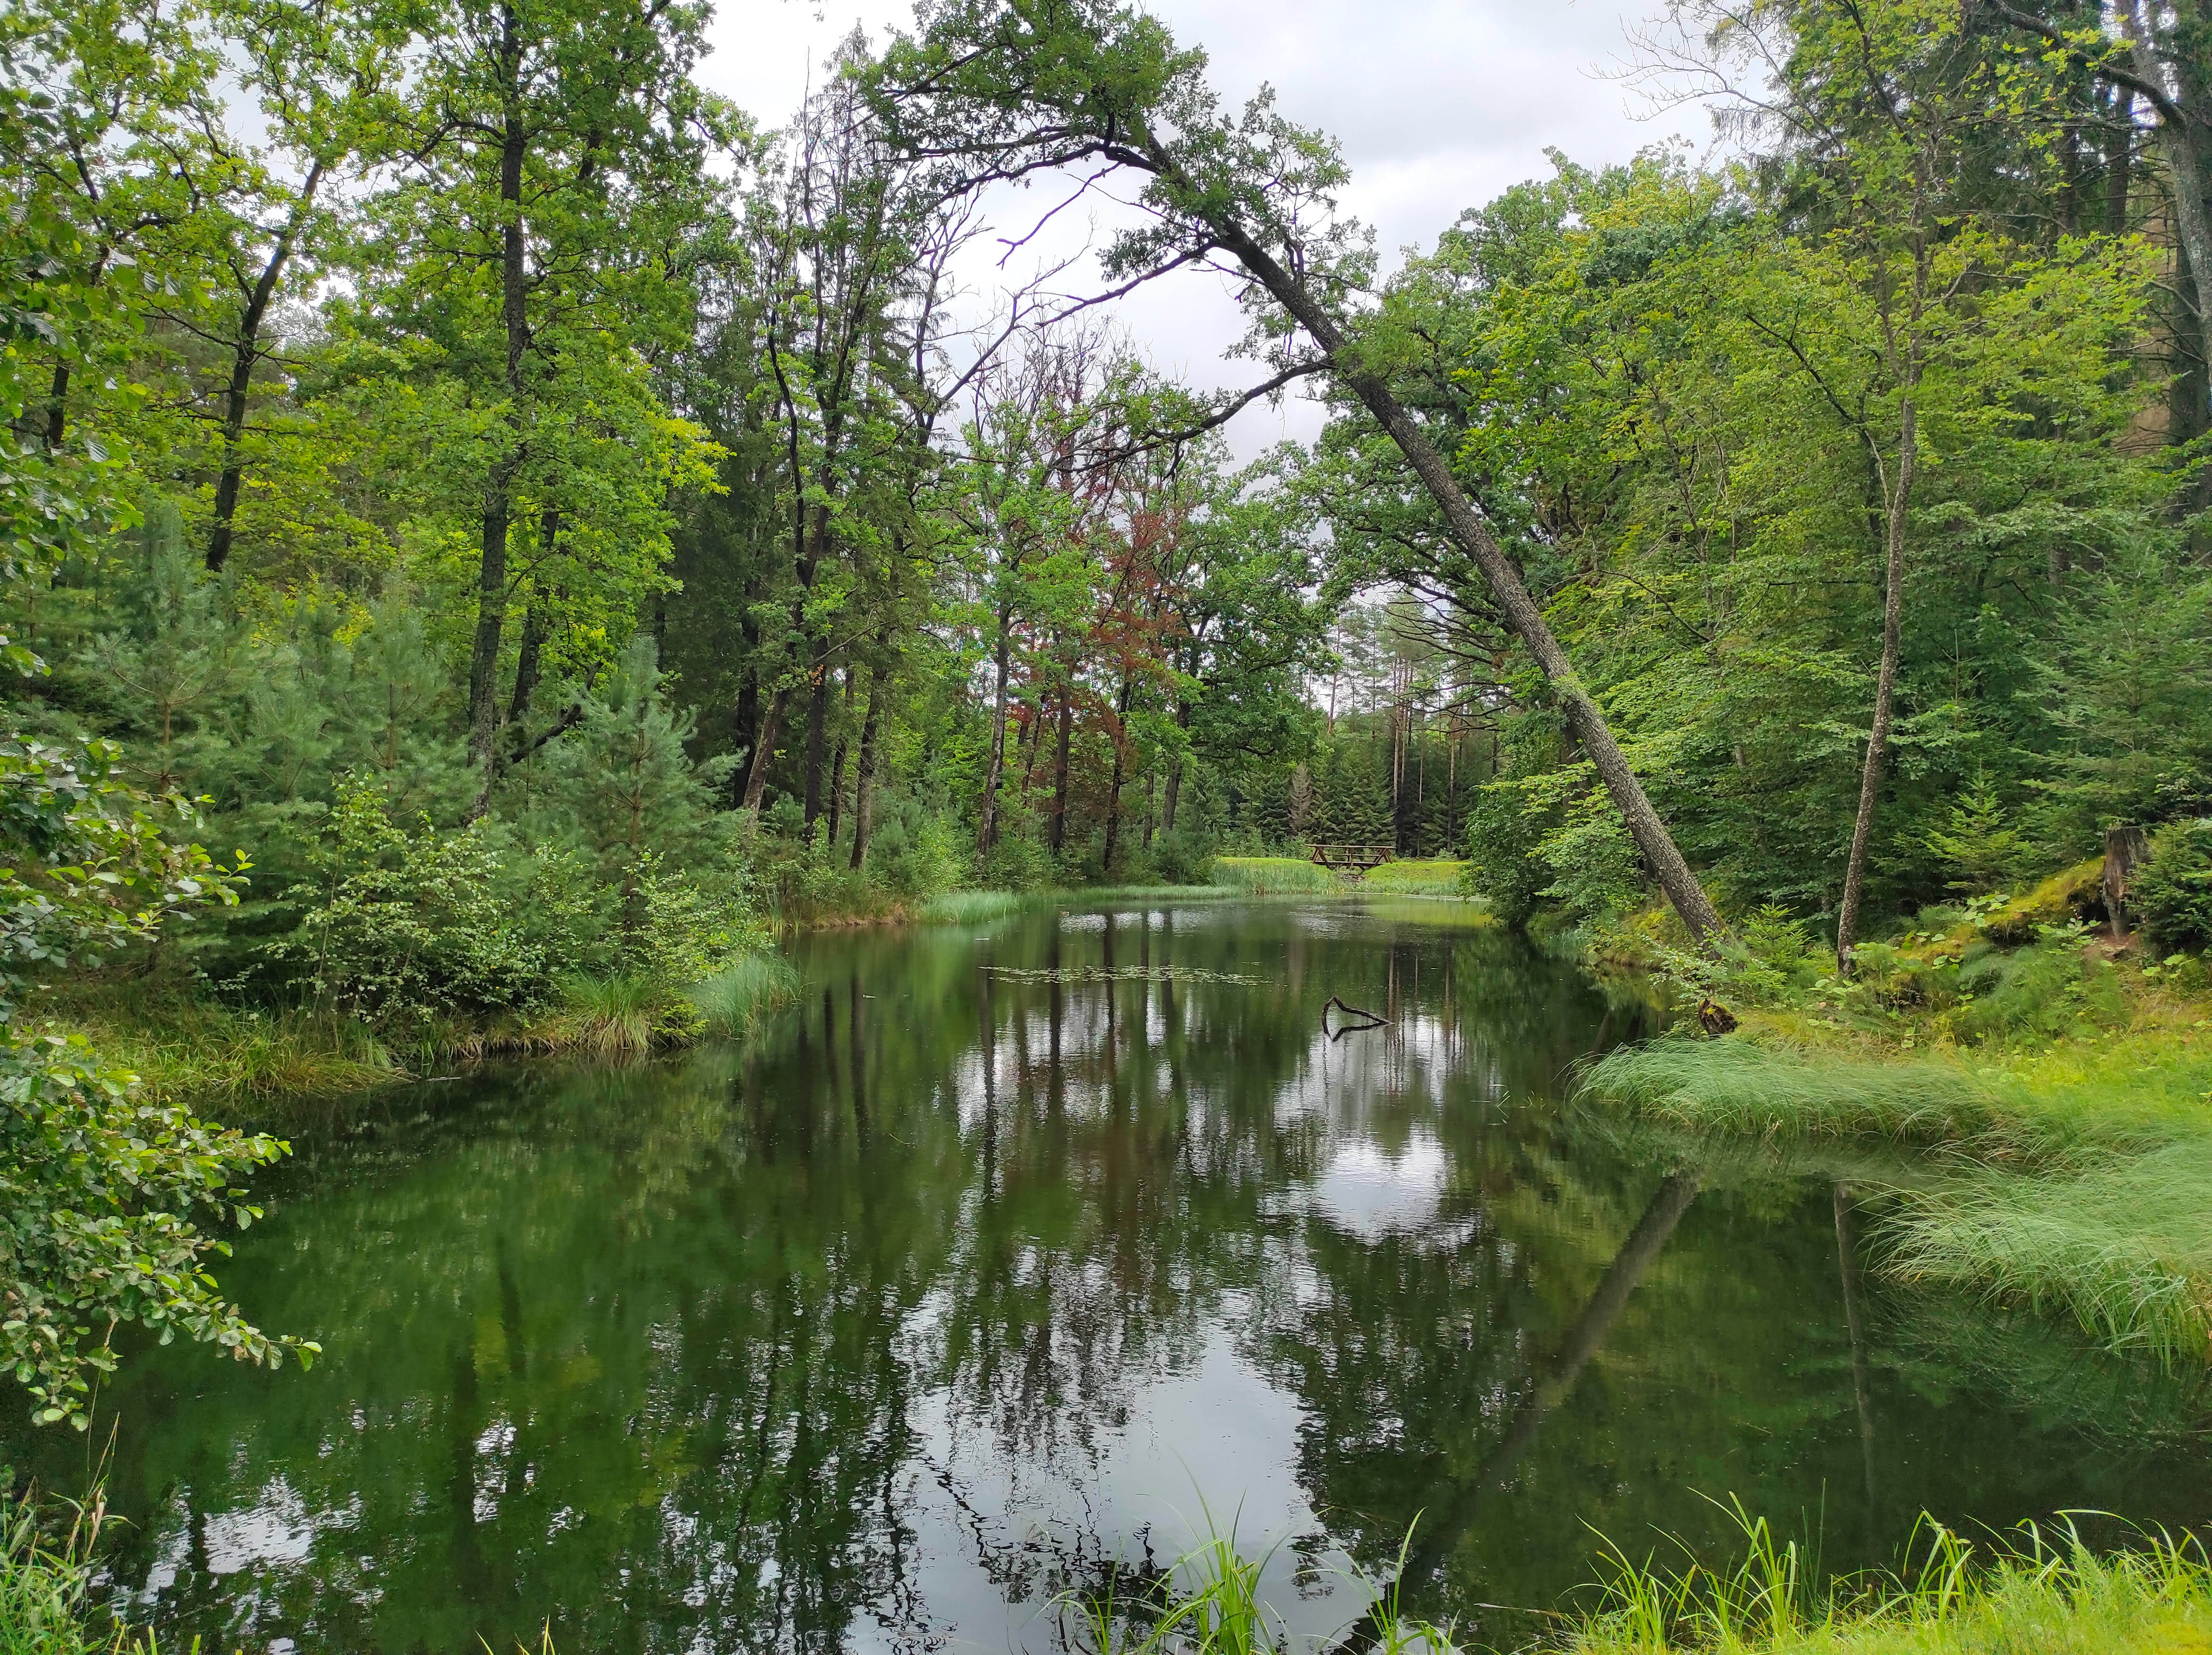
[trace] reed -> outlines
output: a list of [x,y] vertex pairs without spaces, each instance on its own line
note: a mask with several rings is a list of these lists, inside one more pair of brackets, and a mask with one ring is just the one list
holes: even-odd
[[156,1655],[153,1636],[106,1624],[109,1617],[91,1604],[93,1557],[105,1507],[95,1499],[89,1506],[70,1506],[71,1519],[58,1538],[48,1534],[33,1500],[27,1496],[0,1515],[0,1655]]

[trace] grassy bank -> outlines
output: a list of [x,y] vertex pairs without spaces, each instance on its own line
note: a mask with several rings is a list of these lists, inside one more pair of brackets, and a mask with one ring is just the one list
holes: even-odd
[[1892,1193],[1872,1237],[1881,1266],[1900,1279],[1966,1288],[2000,1301],[2066,1313],[2110,1346],[2149,1349],[2170,1363],[2212,1360],[2212,1009],[2200,961],[2144,959],[2057,913],[2040,913],[2076,869],[2013,902],[1929,916],[1899,937],[1868,948],[1863,971],[1844,983],[1788,928],[1748,926],[1745,955],[1707,973],[1698,991],[1734,1003],[1741,1027],[1723,1039],[1682,1033],[1605,1057],[1583,1076],[1584,1097],[1699,1132],[1771,1138],[1867,1133],[1943,1149],[1923,1159],[1924,1181]]
[[[1607,1546],[1594,1605],[1559,1614],[1555,1630],[1534,1646],[1580,1655],[1990,1655],[2011,1651],[2064,1655],[2122,1655],[2123,1651],[2193,1655],[2212,1647],[2212,1567],[2199,1541],[2145,1533],[2118,1551],[2094,1551],[2071,1526],[2048,1532],[2027,1526],[1994,1544],[1979,1546],[1924,1519],[1906,1573],[1850,1576],[1827,1585],[1815,1578],[1802,1549],[1738,1512],[1747,1540],[1742,1559],[1730,1565],[1667,1567]],[[1282,1616],[1259,1595],[1261,1566],[1214,1537],[1155,1575],[1069,1601],[1062,1616],[1073,1646],[1088,1655],[1261,1655],[1292,1646]],[[1369,1585],[1374,1601],[1353,1628],[1311,1646],[1364,1655],[1441,1655],[1459,1646],[1451,1630],[1404,1613],[1395,1589]]]
[[1601,1603],[1559,1641],[1578,1655],[1666,1655],[1666,1652],[1743,1652],[1749,1655],[1996,1655],[1996,1652],[2049,1652],[2051,1655],[2118,1655],[2122,1652],[2199,1652],[2212,1648],[2212,1571],[2200,1542],[2146,1533],[2130,1549],[2100,1555],[2069,1527],[2049,1534],[2027,1527],[1997,1546],[1979,1549],[1937,1525],[1924,1524],[1917,1566],[1905,1573],[1855,1577],[1822,1591],[1809,1579],[1798,1546],[1778,1542],[1764,1522],[1747,1522],[1747,1552],[1735,1567],[1659,1567],[1610,1549]]
[[362,1090],[452,1064],[503,1054],[620,1055],[744,1034],[796,994],[797,975],[779,956],[759,953],[741,955],[713,977],[677,991],[640,977],[577,975],[562,980],[556,1000],[528,1013],[483,1019],[450,1018],[381,1034],[355,1017],[323,1011],[233,1009],[200,998],[188,984],[121,979],[77,984],[44,1000],[38,1021],[49,1032],[82,1036],[108,1062],[134,1072],[155,1097],[235,1103]]

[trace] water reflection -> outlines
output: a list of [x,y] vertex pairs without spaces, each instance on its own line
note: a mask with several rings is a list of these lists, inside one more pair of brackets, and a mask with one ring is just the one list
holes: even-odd
[[[1048,1648],[1058,1593],[1173,1555],[1207,1502],[1273,1554],[1269,1589],[1302,1632],[1340,1628],[1364,1606],[1346,1571],[1386,1568],[1417,1513],[1413,1595],[1485,1638],[1525,1629],[1487,1604],[1548,1605],[1589,1572],[1590,1531],[1717,1537],[1724,1525],[1700,1490],[1816,1530],[1843,1567],[1899,1537],[1917,1510],[1998,1522],[2075,1505],[2190,1521],[2212,1484],[2191,1387],[2091,1354],[2042,1325],[1891,1295],[1858,1268],[1867,1165],[1838,1151],[1797,1164],[1583,1118],[1559,1098],[1574,1062],[1639,1027],[1641,1012],[1505,935],[1412,913],[1268,906],[1022,916],[984,930],[809,938],[802,1004],[750,1046],[614,1071],[535,1069],[384,1098],[297,1127],[303,1149],[231,1275],[269,1322],[319,1334],[331,1355],[311,1375],[262,1375],[180,1350],[138,1355],[110,1401],[123,1422],[112,1492],[139,1524],[116,1561],[116,1587],[165,1628],[226,1646],[451,1651],[531,1636],[546,1619],[566,1649]],[[1331,996],[1386,1015],[1383,1029],[1330,1040],[1319,1015]],[[66,1488],[75,1470],[47,1441],[41,1470]]]

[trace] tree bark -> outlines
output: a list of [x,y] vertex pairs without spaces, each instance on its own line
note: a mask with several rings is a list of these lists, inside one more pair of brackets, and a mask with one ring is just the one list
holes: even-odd
[[1068,800],[1073,688],[1072,682],[1062,683],[1057,717],[1054,794],[1048,847],[1056,857],[1065,844],[1066,811]]
[[890,675],[888,656],[879,658],[872,670],[869,693],[860,745],[855,780],[853,845],[849,865],[855,871],[863,870],[872,828],[872,792],[878,759],[880,722]]
[[[1507,626],[1528,651],[1556,695],[1571,727],[1596,769],[1648,867],[1693,937],[1706,944],[1725,932],[1720,918],[1620,749],[1603,713],[1580,680],[1510,560],[1507,558],[1439,453],[1384,380],[1347,355],[1344,331],[1313,295],[1225,212],[1208,208],[1200,211],[1206,228],[1303,327],[1328,356],[1338,376],[1389,435],[1443,513],[1452,537],[1480,569],[1499,605]],[[1141,140],[1152,167],[1196,202],[1208,199],[1154,136],[1148,134]]]
[[[2188,268],[2188,290],[2197,321],[2197,349],[2208,374],[2212,374],[2212,217],[2208,217],[2200,155],[2182,108],[2161,109],[2156,130],[2175,211],[2179,237]],[[2116,19],[2128,41],[2136,76],[2155,88],[2167,86],[2154,33],[2141,0],[2125,0],[2116,9]],[[2205,421],[2203,409],[2199,409],[2191,428],[2203,430]]]
[[1899,459],[1886,522],[1886,567],[1883,637],[1872,724],[1863,770],[1861,791],[1838,917],[1836,951],[1840,972],[1850,972],[1872,834],[1885,773],[1900,644],[1906,517],[1917,467],[1916,444],[1917,408],[1910,395],[1904,399],[1900,411]]
[[757,812],[761,809],[766,782],[766,773],[775,749],[779,723],[788,698],[788,688],[779,688],[772,696],[762,722],[760,732],[755,744],[741,803],[742,809]]

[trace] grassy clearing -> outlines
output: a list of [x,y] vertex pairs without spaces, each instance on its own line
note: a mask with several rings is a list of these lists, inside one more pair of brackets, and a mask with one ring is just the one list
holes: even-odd
[[2051,1534],[2026,1525],[2011,1542],[1984,1550],[1926,1519],[1913,1549],[1921,1561],[1905,1573],[1856,1577],[1825,1592],[1815,1588],[1796,1543],[1778,1543],[1764,1521],[1747,1519],[1737,1508],[1748,1540],[1745,1558],[1732,1568],[1662,1567],[1607,1546],[1602,1602],[1559,1642],[1579,1655],[1668,1655],[1668,1652],[1742,1652],[1748,1655],[1990,1655],[2014,1651],[2049,1655],[2119,1655],[2123,1652],[2196,1655],[2212,1649],[2212,1568],[2199,1542],[2145,1532],[2130,1549],[2100,1556],[2069,1525]]

